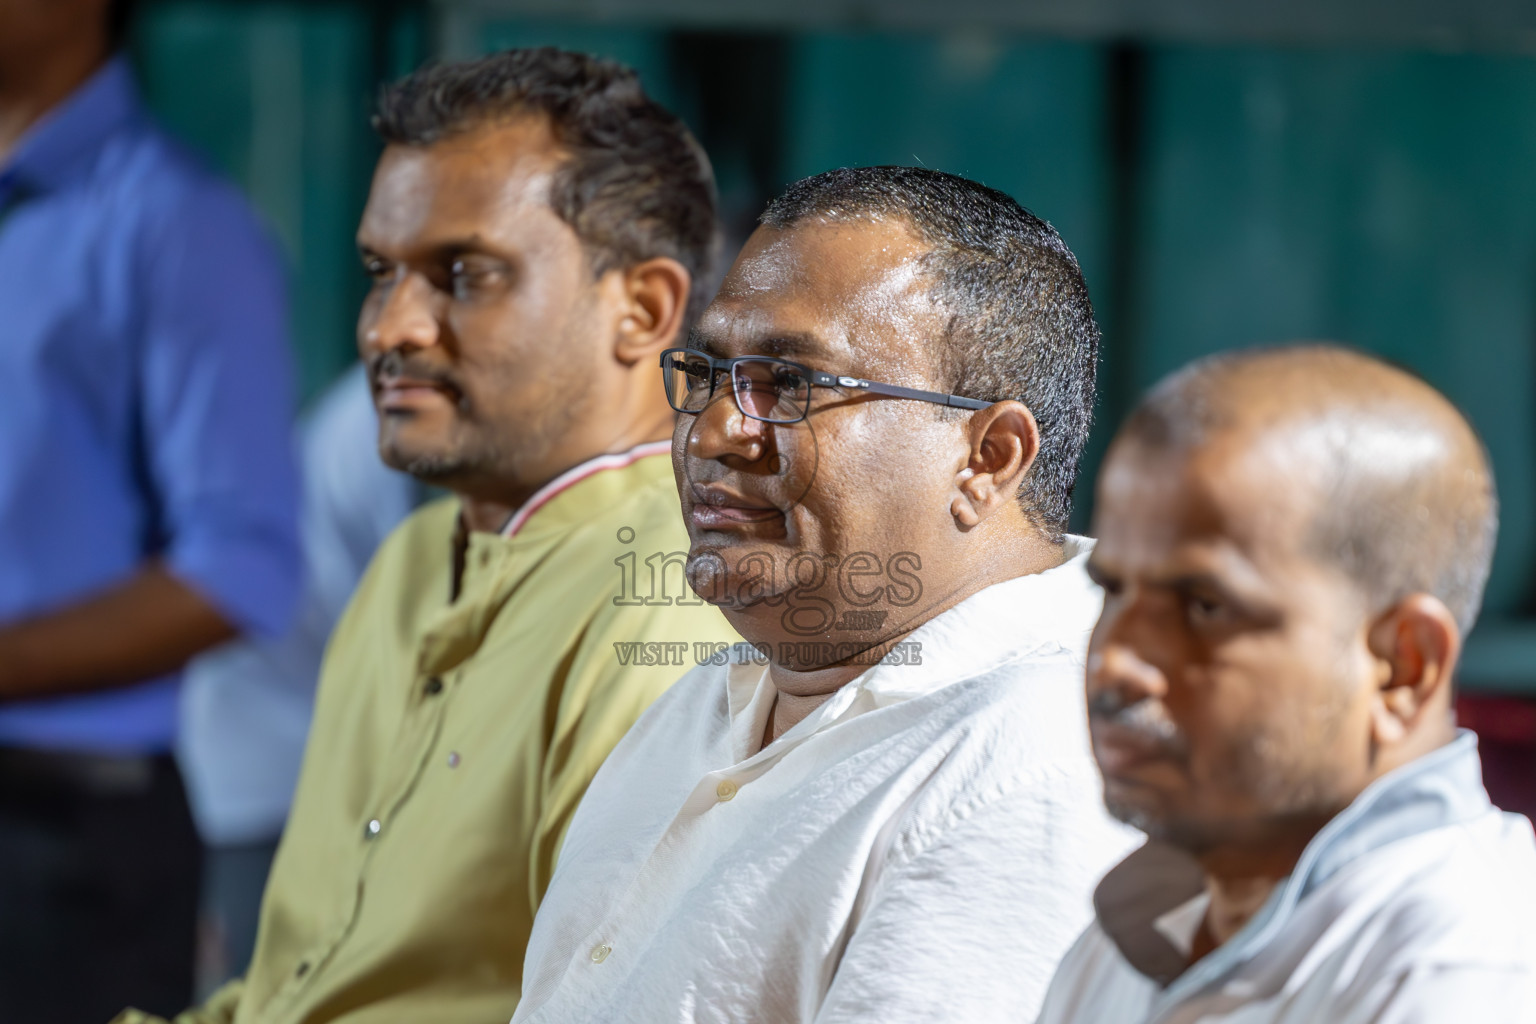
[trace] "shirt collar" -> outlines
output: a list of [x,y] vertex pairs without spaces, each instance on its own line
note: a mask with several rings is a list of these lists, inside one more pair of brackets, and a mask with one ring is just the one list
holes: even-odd
[[523,528],[531,517],[558,495],[585,479],[603,471],[628,467],[642,458],[670,453],[671,441],[645,442],[621,453],[601,455],[588,460],[559,475],[534,493],[510,518],[501,531],[501,537],[514,538]]
[[[591,519],[591,507],[622,499],[624,490],[635,485],[635,480],[624,480],[625,474],[616,474],[617,479],[600,477],[605,471],[628,469],[647,457],[670,453],[670,441],[643,443],[623,452],[596,456],[564,472],[539,489],[514,512],[497,534],[468,530],[462,511],[457,518],[451,549],[453,569],[449,603],[456,603],[464,588],[473,548],[488,565],[514,548],[512,543],[537,542],[539,537],[563,531]],[[535,513],[553,503],[555,507],[538,518],[533,527],[528,526]],[[475,574],[483,580],[489,578],[485,572]]]
[[142,109],[126,58],[120,55],[111,59],[64,100],[48,112],[23,135],[7,164],[0,171],[0,191],[7,185],[17,186],[29,192],[47,191],[61,183],[79,162],[98,151],[106,138],[116,129],[136,117]]
[[[576,531],[593,523],[653,488],[674,491],[670,464],[648,457],[670,452],[669,442],[642,444],[623,453],[595,458],[561,475],[525,502],[513,519],[516,535],[467,530],[461,510],[453,537],[451,586],[448,605],[429,627],[421,645],[420,665],[422,672],[439,673],[449,670],[476,652],[501,610],[536,566]],[[630,543],[623,538],[634,529],[626,526],[618,530],[621,543]],[[591,545],[575,550],[591,553]]]
[[1192,856],[1166,844],[1150,841],[1107,874],[1095,892],[1094,903],[1100,927],[1136,971],[1167,987],[1169,999],[1196,991],[1257,954],[1283,931],[1299,903],[1352,862],[1397,840],[1473,820],[1492,808],[1483,784],[1475,734],[1463,729],[1452,742],[1376,780],[1316,835],[1303,852],[1293,872],[1276,889],[1256,916],[1227,942],[1192,967],[1157,924],[1205,890],[1204,874]]
[[[1065,561],[1057,567],[988,586],[918,627],[905,641],[918,660],[905,657],[875,665],[848,683],[775,742],[795,742],[865,712],[926,695],[946,685],[980,675],[1021,656],[1057,651],[1082,652],[1102,604],[1102,592],[1089,578],[1084,567],[1095,542],[1085,537],[1067,536],[1064,546]],[[733,657],[726,673],[727,703],[734,739],[760,743],[760,721],[773,685],[769,671],[758,659]]]

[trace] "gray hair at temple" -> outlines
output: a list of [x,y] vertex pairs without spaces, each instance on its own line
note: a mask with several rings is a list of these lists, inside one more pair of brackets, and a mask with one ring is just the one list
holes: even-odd
[[1305,539],[1319,559],[1337,566],[1360,587],[1375,611],[1384,611],[1413,593],[1428,593],[1445,603],[1465,636],[1475,623],[1492,563],[1498,524],[1498,502],[1488,454],[1469,421],[1444,396],[1416,376],[1369,355],[1336,346],[1307,344],[1224,353],[1196,362],[1161,382],[1132,412],[1114,443],[1128,440],[1157,448],[1198,449],[1220,434],[1272,435],[1296,461],[1290,482],[1316,489],[1315,511]]

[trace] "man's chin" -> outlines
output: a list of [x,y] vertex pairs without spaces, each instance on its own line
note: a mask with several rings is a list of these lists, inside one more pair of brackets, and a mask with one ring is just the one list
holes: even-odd
[[1183,850],[1193,856],[1198,856],[1220,843],[1221,839],[1214,830],[1198,822],[1189,820],[1160,807],[1153,807],[1141,802],[1116,798],[1106,793],[1105,807],[1113,818],[1146,834],[1150,840]]
[[1105,806],[1111,816],[1155,838],[1160,838],[1169,827],[1168,823],[1171,816],[1167,808],[1146,786],[1128,785],[1110,776],[1105,776],[1103,792]]
[[1106,795],[1105,806],[1110,815],[1117,820],[1147,834],[1152,838],[1160,838],[1163,824],[1160,818],[1143,806],[1117,800]]
[[694,544],[689,551],[685,567],[685,579],[696,595],[716,607],[742,609],[759,603],[774,606],[782,603],[787,587],[783,585],[785,554],[759,545],[745,544],[726,547]]
[[380,446],[379,453],[382,462],[393,469],[405,473],[422,482],[451,489],[455,483],[471,476],[475,468],[472,461],[464,458],[461,453],[423,446],[410,445],[385,440]]

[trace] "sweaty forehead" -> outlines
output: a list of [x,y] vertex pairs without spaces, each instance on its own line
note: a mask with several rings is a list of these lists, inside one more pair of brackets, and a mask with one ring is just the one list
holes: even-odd
[[[359,232],[361,243],[381,247],[432,243],[436,240],[513,235],[542,213],[553,223],[561,223],[549,205],[550,180],[563,158],[547,125],[536,118],[521,119],[474,129],[426,146],[389,145],[381,156]],[[512,244],[514,236],[498,240]]]
[[923,266],[928,249],[899,219],[816,221],[785,229],[761,227],[749,239],[700,322],[697,335],[705,347],[723,355],[760,353],[844,361],[850,371],[893,371],[910,378],[930,369],[932,348],[943,328],[943,314],[932,298],[932,279]]
[[1285,464],[1284,449],[1241,434],[1230,434],[1190,447],[1151,444],[1124,438],[1113,447],[1100,480],[1095,526],[1106,554],[1152,565],[1200,551],[1226,551],[1257,567],[1276,566],[1299,555],[1317,510],[1318,493],[1313,477],[1301,467]]

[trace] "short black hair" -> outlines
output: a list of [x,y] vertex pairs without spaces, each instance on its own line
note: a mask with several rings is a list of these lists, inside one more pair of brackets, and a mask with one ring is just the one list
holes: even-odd
[[716,238],[716,189],[708,157],[681,120],[646,94],[634,70],[615,61],[549,47],[506,50],[477,60],[431,64],[382,89],[371,124],[386,143],[421,147],[485,126],[532,115],[546,117],[557,141],[570,156],[553,180],[549,204],[583,241],[596,274],[659,257],[675,258],[693,277],[686,330],[707,300],[700,286],[711,270]]
[[1031,409],[1040,430],[1040,451],[1019,492],[1021,506],[1034,524],[1058,541],[1066,529],[1078,467],[1092,423],[1099,331],[1079,263],[1056,231],[1005,193],[959,176],[925,168],[879,166],[831,170],[796,182],[768,206],[760,222],[782,230],[809,219],[899,217],[929,249],[924,262],[935,280],[935,297],[951,311],[943,350],[935,353],[940,390],[986,401],[1016,399]]

